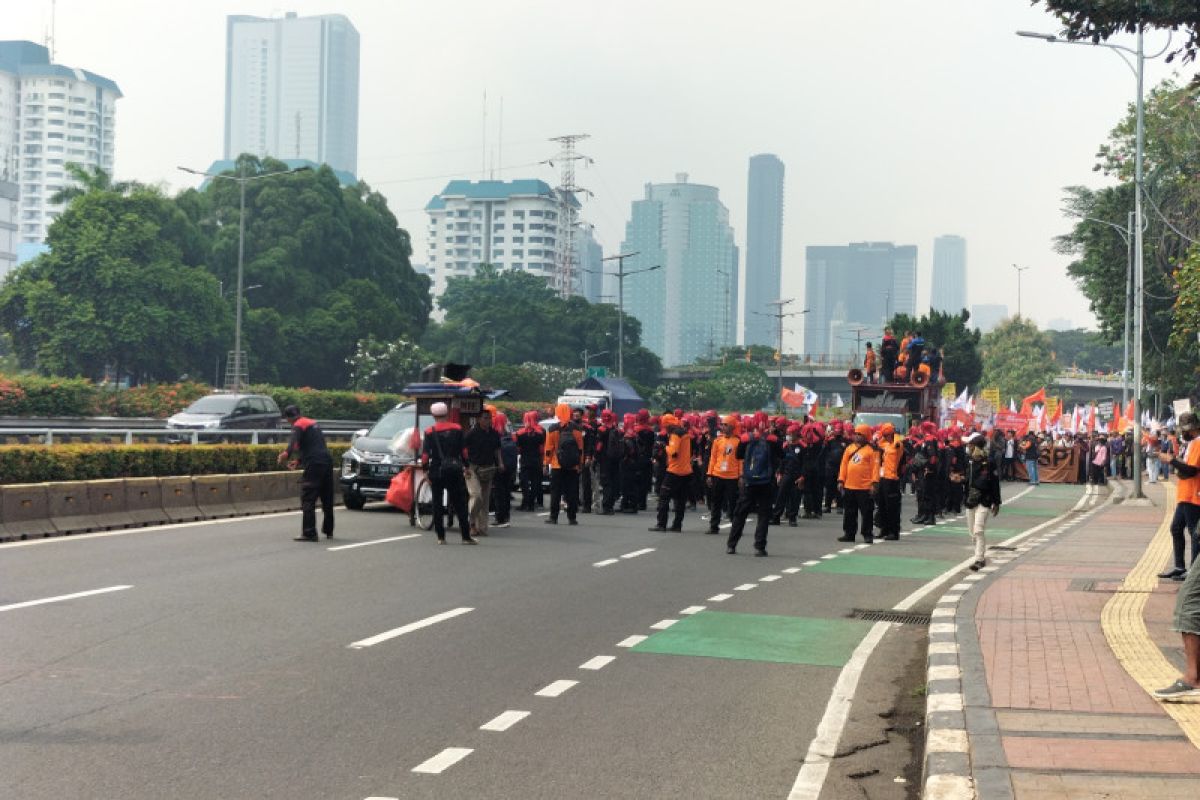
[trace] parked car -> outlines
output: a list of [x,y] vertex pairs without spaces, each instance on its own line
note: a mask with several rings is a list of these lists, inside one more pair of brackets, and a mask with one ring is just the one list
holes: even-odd
[[385,413],[371,428],[357,432],[349,448],[343,455],[340,479],[344,504],[350,510],[361,510],[368,500],[383,500],[393,477],[406,466],[416,462],[420,452],[414,448],[413,428],[416,424],[416,403],[404,402]]
[[166,424],[168,429],[186,431],[226,430],[230,429],[271,430],[283,428],[285,424],[278,406],[270,396],[257,394],[214,393],[198,399],[182,411],[168,418]]

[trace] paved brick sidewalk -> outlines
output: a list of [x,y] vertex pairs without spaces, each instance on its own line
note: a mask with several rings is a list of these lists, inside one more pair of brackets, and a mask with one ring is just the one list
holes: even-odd
[[[1177,721],[1131,677],[1111,647],[1101,622],[1102,612],[1150,546],[1173,499],[1173,486],[1146,486],[1155,506],[1108,505],[1088,514],[1079,523],[1033,541],[1031,549],[979,582],[978,590],[965,592],[957,605],[955,624],[971,776],[979,799],[1047,800],[1117,798],[1128,800],[1200,797],[1200,752]],[[1177,582],[1150,582],[1142,614],[1149,634],[1148,650],[1158,646],[1172,664],[1182,664],[1179,637],[1169,628]],[[961,789],[945,797],[966,797]]]

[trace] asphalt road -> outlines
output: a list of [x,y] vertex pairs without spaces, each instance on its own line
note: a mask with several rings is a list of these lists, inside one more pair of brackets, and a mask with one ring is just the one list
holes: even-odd
[[[848,618],[853,608],[887,609],[970,555],[969,537],[948,525],[854,551],[833,539],[840,534],[840,516],[771,529],[768,559],[724,552],[724,536],[707,536],[698,512],[688,512],[682,534],[647,532],[651,516],[580,516],[580,526],[546,526],[536,514],[515,514],[513,528],[494,532],[477,547],[437,546],[431,533],[358,547],[344,546],[415,534],[403,516],[383,507],[338,512],[336,538],[317,545],[293,542],[300,520],[290,514],[0,546],[0,795],[25,800],[85,798],[514,798],[787,797],[843,665],[872,624]],[[1007,507],[992,527],[1012,532],[1039,524],[1073,506],[1082,489],[1044,485]],[[34,601],[105,589],[109,591],[38,604]],[[914,503],[905,496],[905,530]]]

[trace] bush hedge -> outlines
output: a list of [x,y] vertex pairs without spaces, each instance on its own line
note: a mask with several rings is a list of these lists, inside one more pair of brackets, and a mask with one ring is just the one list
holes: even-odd
[[[0,447],[0,474],[5,484],[135,477],[161,477],[210,474],[240,474],[281,470],[276,459],[282,447],[276,445],[243,446],[239,445],[155,445],[133,446],[77,445],[50,446],[21,445]],[[330,446],[336,469],[340,464],[343,448]]]

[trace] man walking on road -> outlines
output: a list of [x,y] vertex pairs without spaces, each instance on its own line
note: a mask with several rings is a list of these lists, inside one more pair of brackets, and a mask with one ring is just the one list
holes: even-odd
[[332,458],[327,448],[323,434],[315,420],[301,416],[296,405],[288,405],[282,413],[292,426],[292,434],[286,449],[278,455],[278,463],[287,463],[290,468],[302,467],[301,489],[302,531],[296,541],[314,542],[319,540],[316,528],[316,504],[319,498],[322,508],[322,530],[327,538],[332,538],[334,526]]
[[871,434],[871,427],[861,423],[854,430],[854,442],[844,451],[838,477],[838,487],[842,491],[845,508],[843,520],[843,536],[836,541],[853,542],[858,531],[858,520],[861,516],[861,531],[864,542],[873,543],[873,521],[874,503],[880,474],[879,453],[868,441]]
[[[1168,464],[1178,472],[1179,477],[1176,494],[1176,506],[1170,529],[1173,547],[1174,567],[1158,576],[1184,582],[1188,572],[1189,566],[1195,562],[1200,544],[1197,527],[1200,522],[1200,444],[1195,440],[1200,427],[1200,420],[1193,412],[1185,412],[1179,416],[1178,425],[1182,442],[1178,456],[1174,457],[1168,452],[1159,453],[1158,459],[1163,463]],[[1185,527],[1191,541],[1191,561],[1185,561]]]
[[500,449],[501,444],[499,434],[493,427],[491,414],[485,411],[477,419],[476,425],[464,435],[464,442],[467,453],[467,463],[465,477],[470,499],[469,512],[472,536],[488,536],[489,506],[493,483],[498,473],[502,473],[504,469]]
[[986,565],[986,547],[985,534],[988,511],[995,517],[999,512],[1001,501],[1000,482],[993,463],[989,456],[985,438],[982,433],[975,432],[966,438],[967,459],[965,477],[967,526],[973,539],[975,560],[970,567],[972,571],[977,571]]
[[739,498],[733,515],[726,553],[732,555],[736,553],[736,546],[742,535],[749,514],[753,509],[757,516],[754,545],[756,557],[767,557],[766,545],[775,485],[775,476],[782,458],[782,447],[777,438],[769,433],[764,420],[757,430],[742,435],[736,454],[742,465]]
[[436,423],[425,430],[421,458],[422,463],[426,468],[432,489],[434,530],[440,545],[446,544],[444,520],[448,501],[452,519],[458,518],[463,545],[473,545],[478,543],[471,535],[468,517],[467,494],[464,473],[464,439],[461,427],[456,423],[449,421],[449,409],[445,402],[432,403],[430,411]]

